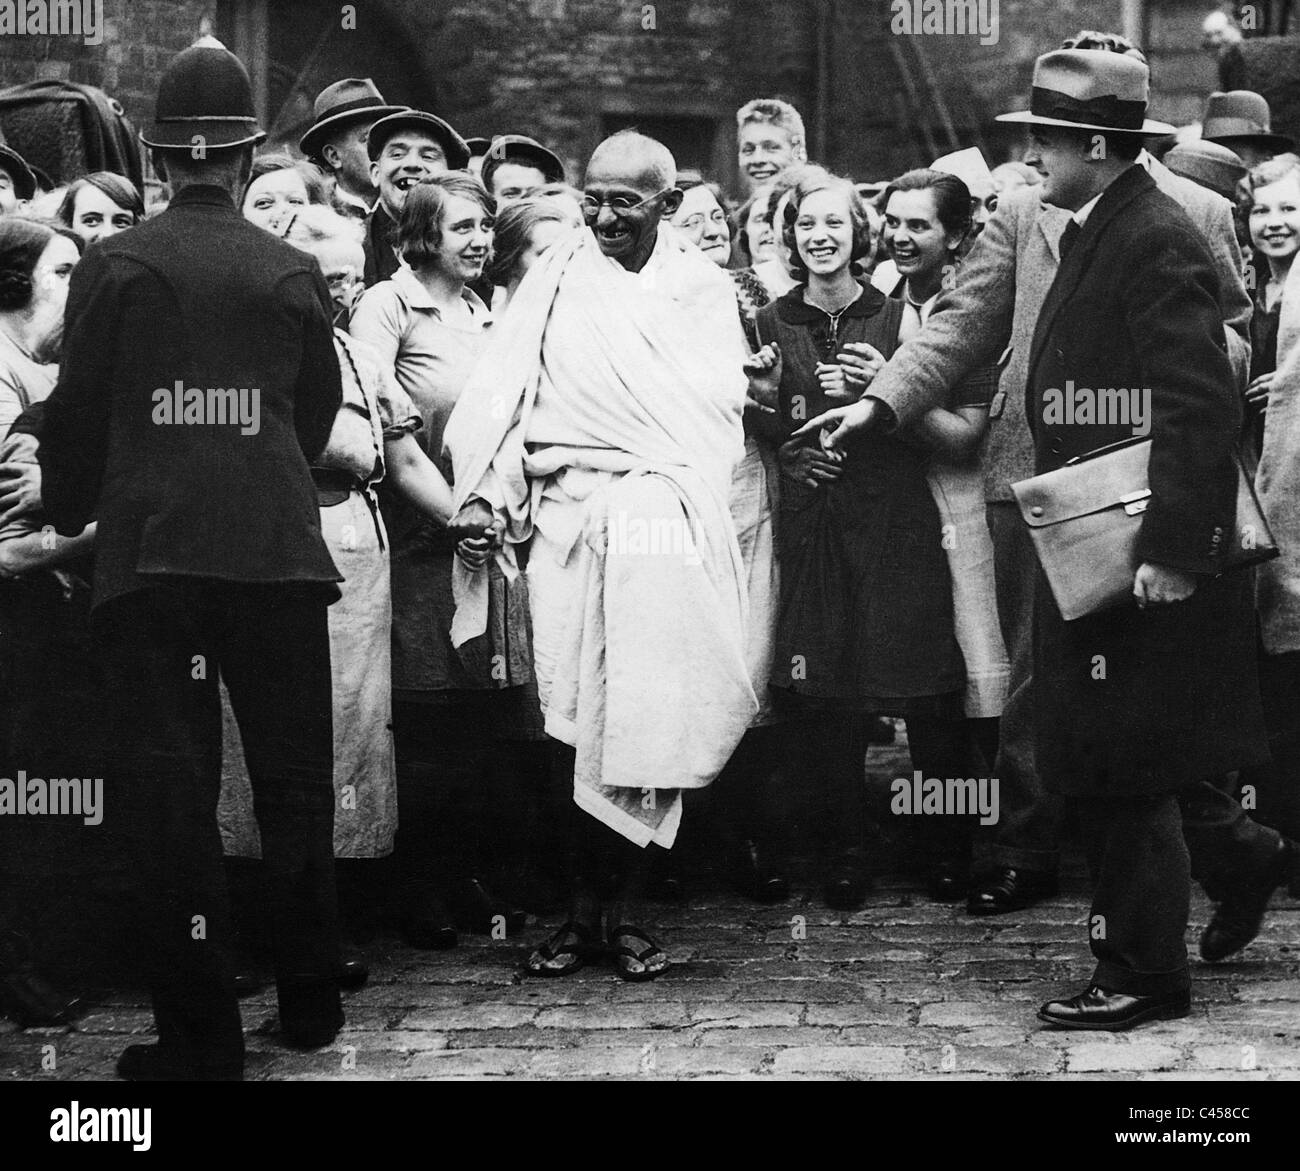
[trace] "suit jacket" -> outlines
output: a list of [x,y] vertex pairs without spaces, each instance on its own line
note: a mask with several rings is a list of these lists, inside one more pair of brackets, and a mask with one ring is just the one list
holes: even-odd
[[367,220],[363,244],[365,256],[363,280],[367,288],[392,277],[399,267],[400,263],[393,249],[392,235],[396,224],[380,202],[374,208]]
[[[307,463],[326,443],[342,395],[327,286],[315,259],[247,222],[220,188],[191,185],[180,192],[161,216],[91,248],[74,272],[66,310],[65,348],[59,383],[47,401],[40,455],[44,507],[57,532],[72,536],[97,518],[95,605],[150,584],[162,575],[257,583],[340,581],[320,532],[317,500]],[[240,391],[254,423],[221,422],[208,388]],[[177,385],[202,391],[203,408],[186,421],[169,422]]]
[[1074,420],[1061,412],[1061,390],[1139,390],[1139,421],[1152,442],[1148,481],[1153,495],[1142,518],[1137,557],[1201,575],[1195,593],[1185,602],[1139,610],[1133,603],[1066,624],[1043,583],[1034,614],[1034,674],[1039,740],[1037,761],[1047,783],[1068,790],[1094,792],[1100,783],[1120,794],[1165,792],[1254,762],[1264,741],[1254,662],[1252,582],[1248,573],[1216,574],[1234,530],[1241,401],[1220,323],[1220,296],[1213,258],[1191,219],[1137,165],[1112,182],[1095,206],[1047,293],[1029,351],[1024,406],[1039,472],[1061,467],[1068,459],[1134,436],[1132,399],[1127,417]]
[[[1005,196],[959,270],[953,288],[941,294],[925,330],[902,347],[874,381],[869,394],[887,402],[901,422],[949,401],[950,390],[979,367],[1000,362],[1003,368],[981,455],[985,476],[985,496],[988,501],[1012,501],[1009,483],[1034,474],[1033,444],[1023,416],[1023,396],[1031,342],[1039,314],[1059,263],[1059,241],[1070,213],[1042,203],[1035,188],[1023,188]],[[1238,386],[1244,388],[1250,357],[1249,324],[1252,307],[1241,274],[1242,264],[1233,226],[1231,206],[1225,199],[1178,176],[1153,159],[1149,172],[1157,186],[1181,205],[1209,245],[1218,277],[1220,313]]]

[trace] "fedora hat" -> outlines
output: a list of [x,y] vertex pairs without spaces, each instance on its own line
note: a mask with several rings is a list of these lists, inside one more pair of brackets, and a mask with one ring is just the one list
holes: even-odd
[[1057,50],[1040,56],[1035,63],[1029,110],[998,115],[996,121],[1051,126],[1142,136],[1163,136],[1176,132],[1174,126],[1146,118],[1149,92],[1149,71],[1147,65],[1128,55],[1096,50]]
[[315,99],[313,111],[314,122],[302,137],[299,144],[301,152],[311,160],[318,157],[328,138],[349,122],[367,119],[373,121],[408,108],[403,106],[388,104],[371,78],[346,78],[331,84],[321,91]]
[[11,178],[16,196],[23,201],[32,200],[37,188],[37,179],[32,169],[18,152],[7,146],[0,144],[0,168],[7,172]]
[[1286,136],[1272,133],[1270,109],[1266,99],[1260,94],[1245,89],[1224,92],[1216,91],[1209,96],[1202,122],[1202,136],[1204,140],[1229,145],[1234,140],[1245,140],[1261,148],[1279,152],[1293,150],[1294,141]]
[[267,136],[259,127],[254,109],[250,79],[242,62],[214,37],[205,36],[171,60],[163,74],[159,86],[154,122],[149,129],[140,133],[141,141],[150,147],[191,149],[195,136],[201,136],[207,149],[229,148],[262,142]]
[[490,191],[492,187],[492,175],[498,167],[507,162],[533,167],[540,170],[547,182],[562,183],[566,178],[564,165],[557,155],[532,138],[520,135],[504,135],[494,138],[486,154],[481,175],[484,184]]
[[460,170],[467,166],[470,156],[469,147],[457,131],[446,121],[428,112],[412,109],[405,109],[380,119],[370,127],[367,144],[368,156],[372,162],[376,160],[385,144],[397,130],[408,127],[418,129],[439,142],[445,152],[449,169]]
[[1247,174],[1247,167],[1235,153],[1220,144],[1206,141],[1191,141],[1178,144],[1167,152],[1162,161],[1169,170],[1235,202],[1238,184]]

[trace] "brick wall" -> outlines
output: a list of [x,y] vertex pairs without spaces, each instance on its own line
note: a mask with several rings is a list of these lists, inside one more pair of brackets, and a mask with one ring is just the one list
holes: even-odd
[[158,79],[170,57],[197,39],[201,19],[212,6],[200,0],[104,0],[104,37],[101,46],[88,46],[78,37],[0,36],[0,85],[5,86],[41,79],[54,78],[98,86],[120,100],[138,129],[152,116]]
[[[98,84],[120,99],[138,127],[151,117],[157,79],[170,56],[193,41],[205,14],[251,65],[272,139],[293,144],[310,119],[311,98],[327,82],[352,73],[372,74],[390,99],[431,106],[468,134],[531,133],[554,146],[575,168],[608,129],[635,123],[674,141],[684,163],[702,165],[728,183],[734,178],[733,111],[749,97],[776,94],[797,102],[818,148],[818,0],[663,0],[651,6],[626,0],[358,0],[356,31],[342,30],[339,5],[329,0],[106,0],[106,43],[92,48],[73,38],[0,37],[0,84],[52,76]],[[1121,28],[1121,0],[999,0],[999,43],[983,47],[974,36],[892,37],[889,0],[828,0],[829,25],[822,43],[828,99],[820,157],[837,169],[864,178],[888,177],[947,147],[949,122],[961,143],[980,143],[994,161],[1019,147],[1019,134],[993,123],[994,114],[1026,103],[1034,58],[1080,27]],[[1211,1],[1150,0],[1146,41],[1155,72],[1154,114],[1179,123],[1194,120],[1214,82],[1214,64],[1198,50],[1200,20]],[[238,31],[264,27],[270,31],[257,44],[240,45]]]

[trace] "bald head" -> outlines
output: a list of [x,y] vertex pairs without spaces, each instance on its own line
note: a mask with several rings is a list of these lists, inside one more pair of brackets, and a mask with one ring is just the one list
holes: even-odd
[[621,131],[606,139],[596,147],[587,165],[588,174],[598,170],[604,179],[616,178],[629,186],[643,187],[650,192],[659,191],[676,184],[677,170],[675,160],[666,146],[654,139],[635,131]]
[[603,253],[630,271],[641,271],[653,251],[661,218],[675,214],[683,195],[676,187],[676,164],[670,152],[660,142],[632,130],[611,136],[599,145],[588,163],[584,183],[584,215]]

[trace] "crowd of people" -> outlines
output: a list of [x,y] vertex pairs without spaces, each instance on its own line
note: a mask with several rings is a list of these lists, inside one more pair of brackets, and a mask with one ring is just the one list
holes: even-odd
[[[577,177],[550,148],[520,133],[468,140],[437,114],[388,103],[371,79],[342,79],[320,93],[300,154],[263,153],[246,71],[210,37],[178,56],[161,79],[156,122],[142,134],[168,198],[148,209],[128,179],[98,172],[47,193],[14,150],[0,146],[0,736],[7,779],[0,815],[0,1008],[24,1025],[67,1023],[77,1006],[42,973],[47,893],[121,864],[138,894],[137,954],[152,991],[159,1043],[126,1050],[124,1078],[239,1078],[244,1046],[238,1004],[269,955],[287,1043],[328,1045],[343,1024],[340,992],[366,982],[365,942],[381,927],[424,951],[455,948],[460,933],[518,936],[529,912],[565,909],[563,924],[526,959],[527,974],[555,978],[604,961],[625,981],[653,980],[669,968],[646,897],[682,897],[677,834],[711,786],[716,855],[746,897],[775,904],[791,896],[790,788],[811,782],[828,816],[814,843],[826,906],[862,909],[873,883],[866,750],[904,728],[915,777],[943,782],[919,829],[925,894],[983,916],[1019,910],[1054,894],[1067,821],[1078,826],[1095,889],[1087,939],[1098,965],[1085,993],[1045,1004],[1039,1016],[1058,1027],[1118,1029],[1191,1011],[1185,935],[1193,876],[1217,907],[1199,942],[1210,963],[1238,953],[1258,934],[1271,894],[1300,876],[1300,419],[1300,293],[1288,292],[1300,237],[1300,160],[1255,93],[1213,94],[1197,141],[1149,119],[1146,58],[1122,36],[1083,31],[1037,61],[1022,157],[993,166],[973,147],[883,181],[854,181],[812,161],[800,113],[774,97],[738,109],[736,197],[634,129],[605,139]],[[1153,447],[1130,604],[1065,622],[1048,587],[1010,485],[1132,436],[1101,416],[1061,423],[1044,404],[1056,386],[1143,387]],[[1251,571],[1221,572],[1242,467],[1252,474],[1281,556]],[[32,777],[103,778],[95,820],[33,799]],[[999,815],[943,801],[965,777],[997,788]]]

